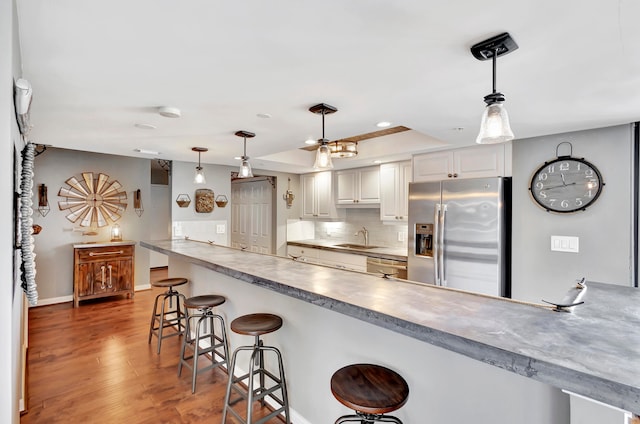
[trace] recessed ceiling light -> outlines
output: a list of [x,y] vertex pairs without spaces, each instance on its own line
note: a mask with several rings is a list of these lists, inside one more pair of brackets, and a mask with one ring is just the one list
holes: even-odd
[[137,148],[133,150],[135,151],[144,154],[155,155],[159,155],[160,153],[161,152],[144,149]]
[[268,113],[258,113],[256,116],[260,118],[262,118],[267,119],[272,117],[272,115]]
[[451,129],[454,131],[463,131],[464,129],[464,127],[455,127]]
[[380,160],[374,160],[373,163],[376,164],[380,164],[383,162]]
[[243,158],[239,156],[237,156],[233,158],[236,160],[240,160]]
[[173,107],[163,106],[158,108],[158,113],[162,116],[170,118],[178,118],[182,115],[180,109]]
[[158,128],[155,125],[147,123],[135,123],[134,126],[140,129],[145,129],[150,130]]
[[309,145],[313,145],[318,143],[317,142],[315,139],[309,138],[306,141],[305,139],[305,144]]
[[377,127],[382,128],[388,127],[392,124],[390,122],[386,121],[381,121],[376,124]]

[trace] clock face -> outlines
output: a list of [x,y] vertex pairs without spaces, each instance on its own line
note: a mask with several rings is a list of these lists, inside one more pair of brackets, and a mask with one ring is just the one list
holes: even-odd
[[600,173],[594,165],[583,159],[568,157],[560,157],[555,160],[546,163],[534,172],[530,185],[530,189],[533,199],[542,207],[548,211],[567,213],[584,210],[596,201],[600,194],[604,184]]

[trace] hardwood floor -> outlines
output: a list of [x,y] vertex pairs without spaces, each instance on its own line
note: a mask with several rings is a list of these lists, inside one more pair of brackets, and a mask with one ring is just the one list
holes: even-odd
[[[164,290],[155,289],[137,292],[132,299],[121,297],[82,302],[79,308],[72,308],[72,302],[33,308],[29,311],[28,388],[27,412],[21,418],[21,424],[42,423],[136,423],[221,423],[227,376],[225,371],[218,368],[199,374],[196,394],[191,394],[191,374],[188,368],[183,370],[181,378],[176,375],[182,337],[173,337],[163,340],[161,354],[156,354],[156,337],[148,344],[149,321],[155,296]],[[152,281],[166,277],[166,270],[153,270]],[[272,419],[268,423],[281,423],[279,419]],[[236,422],[228,417],[227,423]]]

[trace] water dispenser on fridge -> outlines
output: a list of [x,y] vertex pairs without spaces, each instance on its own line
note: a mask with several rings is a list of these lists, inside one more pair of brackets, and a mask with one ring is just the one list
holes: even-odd
[[415,255],[420,256],[432,257],[433,231],[433,224],[415,223]]

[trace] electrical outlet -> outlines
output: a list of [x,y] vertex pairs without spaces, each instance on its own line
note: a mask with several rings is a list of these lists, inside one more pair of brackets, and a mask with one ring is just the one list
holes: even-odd
[[566,252],[575,253],[579,253],[579,237],[565,236],[555,236],[551,235],[551,250],[554,251]]
[[216,227],[216,233],[219,234],[224,234],[225,232],[225,225],[223,224],[217,224]]
[[405,240],[405,233],[402,231],[400,231],[396,234],[398,234],[398,241],[400,242],[404,242]]

